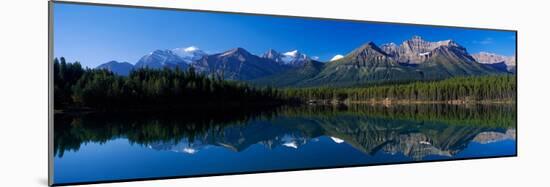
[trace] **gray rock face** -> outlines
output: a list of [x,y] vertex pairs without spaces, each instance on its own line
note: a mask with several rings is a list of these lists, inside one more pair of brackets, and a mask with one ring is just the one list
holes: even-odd
[[503,72],[490,67],[476,62],[474,58],[469,54],[465,48],[450,40],[435,42],[427,42],[418,37],[414,37],[413,39],[406,41],[400,46],[391,43],[379,47],[372,42],[369,42],[354,50],[340,59],[328,62],[317,76],[296,84],[307,86],[329,85],[336,86],[344,86],[357,85],[378,82],[391,81],[395,82],[417,80],[436,80],[459,76],[487,75],[501,73]]
[[308,56],[302,53],[297,50],[295,50],[283,53],[280,53],[272,49],[270,49],[262,55],[262,58],[265,58],[274,61],[278,64],[283,65],[287,65],[297,67],[303,66],[307,61],[311,60]]
[[514,56],[505,56],[492,53],[485,52],[481,52],[479,53],[471,55],[476,59],[477,62],[484,64],[497,64],[501,63],[505,64],[506,68],[507,71],[511,72],[515,72],[516,66],[516,57]]
[[236,80],[249,80],[273,74],[285,70],[285,67],[281,66],[274,61],[254,55],[242,48],[235,48],[222,53],[204,56],[203,58],[195,62],[193,65],[198,70],[207,74],[221,76],[227,79]]
[[181,69],[186,69],[188,65],[187,62],[171,50],[156,50],[152,52],[151,53],[144,56],[135,64],[135,68],[149,68],[154,69],[171,68],[175,68],[177,67]]
[[262,55],[262,58],[264,58],[272,60],[277,63],[282,64],[283,62],[281,56],[281,54],[273,49],[270,49]]
[[447,40],[434,42],[426,41],[419,36],[414,36],[410,39],[405,41],[400,45],[396,45],[395,43],[391,43],[382,45],[381,49],[385,52],[390,56],[396,59],[399,63],[414,64],[419,64],[426,61],[432,54],[432,51],[437,48],[442,46],[455,47],[465,49],[453,41],[451,40]]
[[398,57],[400,54],[400,47],[394,43],[392,42],[392,43],[383,44],[380,48],[386,53],[391,56]]
[[168,49],[160,50],[156,50],[140,58],[133,68],[139,69],[142,68],[159,69],[168,68],[172,69],[176,68],[180,68],[180,70],[184,70],[196,61],[207,55],[205,52],[196,47],[192,46],[185,48],[178,48],[170,50]]
[[207,55],[209,55],[195,46],[189,46],[191,47],[181,48],[177,48],[172,50],[172,52],[173,52],[185,61],[186,63],[191,64],[196,61]]

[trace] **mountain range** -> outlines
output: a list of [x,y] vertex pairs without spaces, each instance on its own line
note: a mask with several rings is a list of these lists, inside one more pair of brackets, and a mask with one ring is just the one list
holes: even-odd
[[280,53],[270,48],[267,52],[262,55],[263,58],[269,59],[278,63],[279,64],[284,65],[288,65],[296,67],[302,65],[309,60],[311,60],[307,55],[303,54],[297,50],[295,50],[283,53]]
[[272,60],[254,55],[242,48],[236,48],[225,52],[211,55],[207,55],[197,61],[192,65],[200,72],[212,75],[218,75],[224,77],[225,79],[240,80],[251,80],[281,72],[289,68],[288,66],[280,64]]
[[516,72],[516,59],[515,55],[513,56],[505,56],[492,53],[484,52],[480,52],[472,55],[476,60],[476,61],[480,63],[489,65],[498,69],[514,73]]
[[203,74],[220,76],[226,79],[246,81],[254,84],[281,87],[345,86],[349,86],[390,82],[403,82],[419,80],[436,80],[459,76],[468,76],[515,73],[515,56],[510,57],[484,52],[472,55],[468,53],[466,48],[451,40],[446,40],[433,42],[427,41],[419,36],[415,36],[399,45],[392,43],[384,44],[379,46],[372,42],[367,42],[345,55],[337,55],[328,62],[320,62],[297,50],[286,52],[279,52],[271,48],[261,55],[255,55],[242,48],[235,48],[220,53],[208,54],[196,47],[178,48],[170,50],[156,50],[144,56],[133,66],[129,63],[120,63],[112,60],[96,68],[107,69],[121,75],[127,75],[132,69],[141,68],[159,69],[164,68],[179,68],[183,70],[192,67],[198,72]]

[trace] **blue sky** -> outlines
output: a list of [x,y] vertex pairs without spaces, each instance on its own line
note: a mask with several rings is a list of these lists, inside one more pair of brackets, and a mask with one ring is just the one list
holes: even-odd
[[415,35],[422,36],[425,40],[434,41],[452,39],[467,48],[470,53],[485,51],[505,55],[515,55],[515,32],[425,26],[379,23],[325,20],[215,13],[146,9],[67,4],[57,3],[54,7],[54,53],[56,57],[64,56],[69,61],[80,61],[84,66],[93,67],[111,60],[124,61],[134,64],[143,56],[157,49],[169,49],[192,46],[196,46],[205,51],[211,53],[221,52],[236,47],[242,47],[254,54],[260,55],[271,48],[281,52],[297,49],[310,56],[318,56],[321,61],[325,61],[338,54],[344,55],[368,41],[372,41],[379,45],[391,42],[399,44]]

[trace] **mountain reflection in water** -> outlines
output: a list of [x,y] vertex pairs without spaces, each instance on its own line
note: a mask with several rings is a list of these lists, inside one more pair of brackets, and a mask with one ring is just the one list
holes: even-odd
[[[395,106],[361,105],[280,107],[275,109],[218,109],[179,111],[175,113],[152,114],[148,113],[120,113],[60,114],[55,116],[54,148],[56,157],[55,162],[60,165],[56,170],[70,169],[76,166],[85,171],[85,167],[71,161],[79,156],[95,154],[103,149],[107,150],[121,140],[129,142],[118,145],[124,148],[143,147],[132,154],[146,161],[171,152],[181,156],[186,155],[193,161],[185,161],[180,157],[181,165],[156,160],[155,166],[162,167],[157,173],[170,176],[207,174],[212,173],[258,171],[276,169],[289,169],[384,163],[394,163],[406,161],[435,160],[492,156],[508,156],[515,155],[515,107],[511,105],[438,105],[399,105]],[[239,156],[248,159],[239,161],[242,166],[227,166],[227,163],[219,163],[220,168],[184,168],[205,160],[217,159],[221,162],[225,159],[240,160]],[[294,164],[274,164],[270,166],[255,164],[254,159],[265,160],[289,161],[290,158],[296,159]],[[128,176],[114,176],[121,178],[152,177],[157,175],[145,173]],[[59,181],[72,182],[77,178],[59,176]],[[94,150],[81,150],[83,146],[94,146]],[[88,180],[99,180],[111,178],[92,178]],[[112,158],[123,156],[117,152]],[[102,170],[109,166],[102,166]],[[69,159],[66,154],[72,155]]]

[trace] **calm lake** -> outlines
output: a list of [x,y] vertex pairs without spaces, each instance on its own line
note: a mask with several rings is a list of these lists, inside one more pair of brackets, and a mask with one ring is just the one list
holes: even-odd
[[275,109],[204,109],[163,113],[113,113],[55,114],[54,151],[54,182],[58,184],[66,183],[179,176],[189,176],[244,172],[381,164],[434,160],[443,160],[516,155],[516,114],[515,105],[425,105],[382,106],[362,105],[280,107]]

